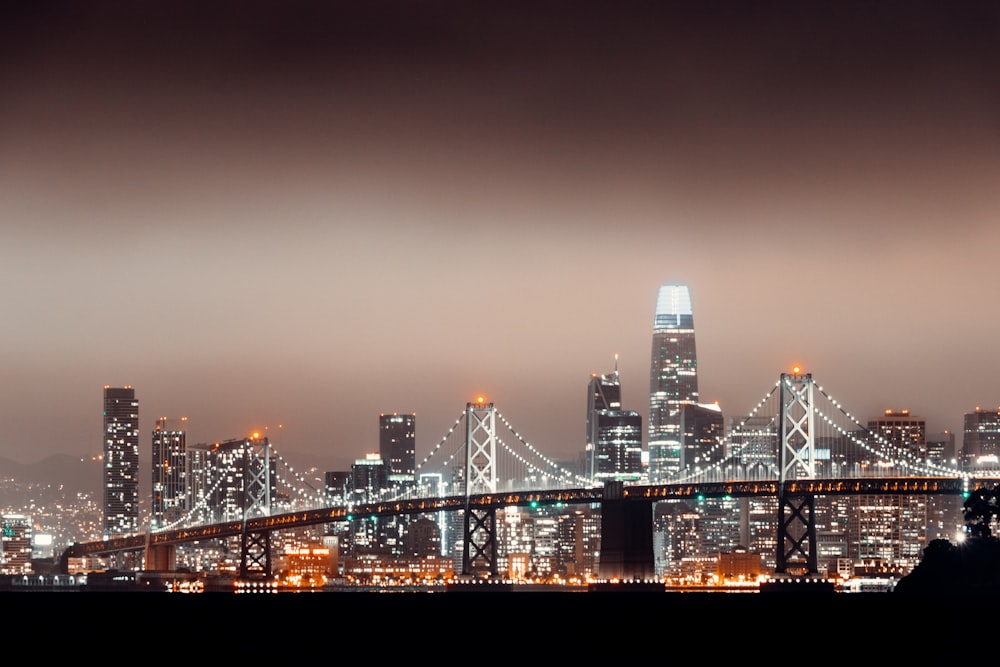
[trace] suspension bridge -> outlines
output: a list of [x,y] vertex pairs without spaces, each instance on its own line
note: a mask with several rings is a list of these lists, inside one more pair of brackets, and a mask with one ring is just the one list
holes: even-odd
[[462,518],[462,575],[496,577],[498,552],[497,511],[509,507],[581,505],[599,508],[601,519],[600,574],[604,578],[648,580],[654,575],[652,542],[653,505],[662,501],[743,497],[774,498],[777,502],[775,571],[809,576],[817,572],[815,497],[841,495],[965,495],[1000,481],[1000,471],[978,471],[974,478],[941,454],[919,444],[900,442],[861,423],[812,378],[796,370],[781,377],[747,415],[732,419],[726,434],[689,455],[684,465],[661,480],[597,482],[565,467],[525,440],[495,406],[481,397],[467,405],[454,424],[417,467],[414,485],[384,490],[363,502],[330,493],[285,462],[268,441],[246,441],[243,499],[237,515],[220,517],[206,505],[213,494],[209,489],[177,522],[158,530],[71,545],[63,555],[64,568],[70,558],[142,552],[148,570],[171,570],[178,545],[230,540],[238,544],[241,578],[270,577],[272,568],[271,537],[288,531],[367,518],[429,515],[456,511]]

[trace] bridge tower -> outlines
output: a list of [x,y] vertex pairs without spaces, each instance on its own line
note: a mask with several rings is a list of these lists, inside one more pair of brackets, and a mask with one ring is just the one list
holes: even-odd
[[470,505],[470,496],[478,494],[491,494],[497,492],[495,409],[493,403],[486,403],[485,397],[478,396],[475,403],[467,403],[466,410],[464,535],[462,575],[485,574],[497,577],[497,554],[496,509],[492,507],[485,509],[473,509]]
[[814,478],[816,469],[814,430],[812,426],[814,410],[812,374],[803,374],[797,366],[791,374],[783,373],[780,378],[780,426],[778,494],[778,525],[776,569],[777,573],[816,574],[818,570],[815,523],[815,500],[812,494],[794,495],[786,493],[786,481],[802,478]]
[[243,523],[241,531],[241,555],[240,578],[266,578],[272,575],[271,556],[270,531],[250,531],[247,527],[247,519],[269,516],[271,509],[271,496],[274,474],[268,437],[261,438],[259,433],[254,433],[252,437],[244,443],[243,460],[245,467],[243,472],[244,476]]

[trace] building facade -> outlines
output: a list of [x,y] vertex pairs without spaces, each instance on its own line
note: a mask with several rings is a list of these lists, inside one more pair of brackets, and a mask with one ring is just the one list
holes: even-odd
[[139,526],[139,404],[135,396],[135,390],[131,386],[119,387],[105,386],[104,390],[103,501],[103,531],[105,538],[138,532]]
[[965,470],[974,470],[978,468],[990,468],[995,469],[1000,467],[1000,407],[996,410],[983,410],[977,406],[975,411],[964,414],[963,423],[962,463]]
[[411,487],[415,482],[415,414],[381,413],[379,419],[379,455],[386,466],[387,478],[390,485],[398,487]]
[[[875,450],[884,449],[888,446],[890,451],[902,449],[920,460],[927,460],[927,437],[926,421],[921,417],[910,414],[909,410],[894,411],[890,409],[885,411],[884,415],[868,421],[868,429],[871,439],[870,443]],[[884,458],[883,464],[894,459],[890,456]]]
[[642,477],[642,418],[636,411],[622,410],[620,377],[616,365],[614,372],[602,375],[593,374],[588,386],[586,458],[588,478],[597,483],[613,480],[628,481],[639,481]]
[[30,516],[18,514],[5,514],[0,519],[2,526],[2,534],[0,534],[0,574],[32,574],[32,548],[33,526]]
[[668,285],[660,286],[656,303],[652,339],[648,427],[649,482],[654,483],[664,481],[681,469],[683,464],[683,443],[682,409],[684,405],[698,403],[699,398],[697,361],[693,315],[690,293],[686,285]]
[[[357,505],[380,502],[390,488],[388,482],[388,467],[377,452],[368,452],[364,458],[356,459],[351,470],[352,502]],[[383,518],[373,517],[356,517],[348,522],[350,533],[349,542],[346,546],[349,554],[354,555],[360,550],[377,551],[383,542],[382,538],[386,523],[391,522],[392,517]]]
[[718,404],[700,404],[690,403],[682,406],[681,413],[682,454],[681,467],[685,469],[704,468],[725,458],[725,425],[722,412]]
[[164,417],[157,420],[152,436],[152,501],[150,522],[152,531],[162,529],[180,520],[187,507],[187,471],[186,418],[171,420]]
[[[854,560],[880,559],[898,564],[904,567],[913,567],[919,562],[922,552],[928,541],[928,529],[940,523],[940,509],[929,503],[928,496],[859,495],[835,500],[836,503],[847,502],[850,509],[847,516],[848,556]],[[901,449],[923,461],[927,459],[926,422],[922,417],[910,414],[909,410],[894,411],[889,409],[882,415],[867,422],[870,446],[878,453],[876,465],[889,466],[895,457],[892,453]]]

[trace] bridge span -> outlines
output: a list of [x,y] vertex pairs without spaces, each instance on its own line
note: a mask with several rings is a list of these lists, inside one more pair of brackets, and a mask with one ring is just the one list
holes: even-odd
[[[387,517],[461,511],[464,524],[462,564],[463,575],[497,575],[498,530],[497,511],[514,506],[590,505],[600,510],[600,577],[648,579],[655,575],[653,548],[653,506],[660,501],[744,497],[773,498],[777,500],[775,567],[776,573],[818,573],[815,498],[825,496],[878,495],[925,495],[962,496],[997,482],[999,475],[970,476],[928,450],[898,442],[862,425],[807,375],[797,371],[783,375],[757,407],[722,437],[691,454],[690,463],[652,483],[584,478],[561,469],[522,438],[483,396],[466,405],[465,414],[431,453],[439,451],[464,418],[463,469],[445,464],[454,488],[463,490],[460,495],[446,495],[440,472],[436,491],[425,489],[421,498],[380,500],[365,504],[331,504],[330,497],[319,499],[311,508],[277,513],[271,497],[273,461],[267,448],[246,458],[245,478],[254,482],[241,491],[246,501],[223,516],[243,518],[215,524],[196,517],[186,526],[71,545],[61,558],[65,570],[70,558],[144,551],[147,569],[170,571],[177,545],[221,538],[240,537],[240,577],[270,576],[270,539],[273,532],[355,520],[360,517]],[[507,458],[521,462],[526,458],[512,448],[518,443],[543,462],[531,464],[529,475],[504,476],[499,473]],[[501,480],[520,480],[531,489],[500,491]],[[513,437],[508,441],[498,429],[498,419]],[[828,400],[824,409],[816,404],[818,395]],[[778,403],[773,413],[766,407]]]
[[90,556],[105,556],[125,552],[154,552],[204,540],[251,535],[268,536],[273,532],[372,517],[384,517],[461,511],[492,512],[509,507],[586,505],[602,507],[602,572],[620,576],[647,575],[652,571],[652,505],[658,501],[749,497],[762,498],[779,496],[779,491],[788,496],[879,495],[935,495],[964,496],[982,488],[991,488],[1000,478],[882,477],[868,478],[795,479],[780,483],[776,480],[736,481],[635,485],[609,484],[599,487],[522,491],[405,499],[350,506],[342,505],[296,511],[247,519],[124,536],[75,544],[66,549],[62,557],[63,572],[68,572],[69,559]]

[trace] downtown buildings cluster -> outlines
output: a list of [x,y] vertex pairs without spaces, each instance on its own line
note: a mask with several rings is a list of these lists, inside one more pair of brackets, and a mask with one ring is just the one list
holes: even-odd
[[[590,482],[661,483],[692,467],[708,466],[728,457],[764,466],[777,455],[776,435],[762,423],[752,438],[726,439],[736,423],[747,424],[748,416],[725,417],[720,405],[700,403],[694,317],[690,292],[686,285],[665,285],[659,288],[653,320],[647,419],[623,405],[619,370],[593,375],[588,382],[581,472]],[[139,403],[133,387],[104,387],[103,538],[165,529],[182,523],[211,523],[238,520],[263,501],[271,512],[294,507],[294,499],[276,485],[278,463],[266,436],[251,434],[245,438],[210,444],[188,444],[184,420],[160,418],[151,436],[152,483],[148,517],[140,516],[139,459]],[[825,571],[847,575],[864,568],[899,574],[915,565],[929,540],[954,536],[961,520],[955,498],[857,496],[825,499],[817,511],[818,550]],[[775,509],[773,499],[740,499],[657,503],[653,533],[657,575],[677,581],[700,582],[736,569],[745,577],[773,566]],[[288,553],[323,556],[318,566],[332,576],[389,571],[388,560],[412,559],[407,567],[439,572],[453,571],[461,556],[461,530],[454,517],[421,516],[372,522],[359,519],[295,537]],[[586,510],[563,511],[542,508],[506,512],[498,530],[503,567],[508,576],[581,577],[593,573],[600,548],[599,518]],[[446,479],[439,473],[418,473],[415,454],[416,415],[385,412],[379,416],[379,452],[368,452],[347,471],[326,471],[320,502],[361,504],[399,494],[441,495],[462,492],[462,476]],[[966,414],[963,447],[956,452],[953,434],[928,434],[925,421],[907,411],[889,411],[868,421],[868,431],[926,459],[955,461],[967,469],[995,464],[1000,450],[1000,412],[977,410]],[[30,570],[31,519],[5,515],[3,570],[11,574]],[[200,548],[180,552],[178,565],[195,570],[226,571],[237,566],[230,547]]]

